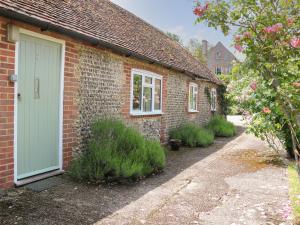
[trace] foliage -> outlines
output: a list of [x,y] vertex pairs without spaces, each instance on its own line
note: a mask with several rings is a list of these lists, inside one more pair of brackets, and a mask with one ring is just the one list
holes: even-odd
[[218,85],[217,91],[217,95],[219,99],[219,102],[222,114],[227,115],[229,114],[229,107],[230,103],[229,99],[226,98],[226,86],[224,85],[220,85],[219,87]]
[[170,32],[166,32],[166,35],[170,37],[173,40],[177,42],[182,46],[186,48],[193,56],[201,62],[205,64],[207,60],[203,54],[202,48],[202,44],[201,44],[200,40],[196,39],[197,38],[192,38],[188,41],[187,45],[184,45],[183,40],[179,35]]
[[83,181],[89,181],[95,183],[105,180],[106,181],[135,180],[159,171],[163,169],[165,165],[165,154],[163,149],[157,141],[151,140],[145,140],[144,137],[132,128],[126,126],[120,121],[108,119],[104,120],[100,120],[93,124],[92,129],[92,137],[88,145],[88,150],[72,162],[70,172],[71,177]]
[[[296,134],[299,130],[299,123],[296,119],[297,114],[299,114],[300,104],[299,86],[300,80],[300,16],[299,12],[300,8],[300,4],[299,0],[282,0],[274,1],[260,0],[254,1],[232,0],[214,0],[203,5],[199,2],[196,3],[194,12],[198,17],[196,22],[207,22],[208,26],[217,29],[221,29],[226,36],[231,30],[238,31],[234,39],[234,46],[236,50],[245,54],[246,58],[245,62],[235,68],[232,74],[228,89],[231,98],[239,104],[244,113],[249,116],[249,131],[253,133],[257,136],[268,140],[271,145],[273,144],[272,137],[277,137],[286,145],[290,139],[294,150],[299,146],[299,139]],[[282,128],[288,128],[287,132]]]
[[294,218],[295,222],[294,224],[299,224],[300,222],[300,208],[299,199],[298,197],[300,193],[300,182],[296,167],[295,165],[289,165],[288,170],[289,188],[289,194],[291,202],[293,213]]
[[231,137],[235,135],[236,133],[236,129],[233,123],[232,123],[228,121],[223,117],[219,115],[216,115],[210,120],[207,126],[208,129],[212,130],[216,137]]
[[178,128],[171,130],[169,134],[171,139],[177,139],[181,140],[184,145],[191,147],[200,147],[200,146],[204,147],[212,144],[214,140],[214,136],[212,132],[196,125],[191,123],[187,123],[185,124],[184,124]]
[[170,32],[166,32],[167,37],[168,36],[173,40],[177,42],[181,45],[183,45],[183,41],[181,37],[178,35]]
[[204,94],[205,93],[209,103],[211,106],[211,100],[212,102],[211,97],[211,92],[210,88],[206,86],[204,90]]
[[186,47],[192,55],[196,58],[201,62],[206,64],[207,59],[205,57],[203,54],[202,44],[198,39],[194,38],[193,38],[191,39],[190,39]]

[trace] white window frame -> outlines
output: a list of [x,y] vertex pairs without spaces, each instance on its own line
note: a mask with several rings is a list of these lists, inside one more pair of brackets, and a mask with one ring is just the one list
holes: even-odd
[[[212,88],[211,91],[210,96],[211,94],[211,111],[215,112],[216,110],[217,112],[217,93],[215,88]],[[214,103],[213,105],[213,101],[214,99]]]
[[[215,67],[215,74],[217,75],[222,74],[222,67],[217,67],[219,66]],[[220,69],[220,74],[219,72]]]
[[[135,116],[146,115],[158,115],[162,114],[162,105],[163,100],[162,96],[163,84],[163,77],[160,75],[149,71],[137,69],[132,69],[131,74],[131,86],[130,93],[130,114]],[[133,98],[134,98],[133,94],[134,80],[134,75],[136,74],[142,76],[142,95],[141,110],[134,110],[133,107]],[[144,87],[151,87],[152,89],[152,111],[148,112],[144,112],[143,109],[143,103]],[[160,80],[161,84],[160,103],[160,110],[155,110],[155,79]],[[152,78],[152,84],[145,84],[145,77],[149,77]]]
[[[188,112],[199,112],[198,109],[198,97],[199,89],[197,84],[195,83],[189,83],[188,96]],[[191,88],[197,88],[196,97],[196,101],[195,103],[196,109],[192,109],[191,107],[193,106],[190,104],[190,100],[191,96],[190,97],[191,92]],[[193,89],[193,94],[195,94],[194,91]]]

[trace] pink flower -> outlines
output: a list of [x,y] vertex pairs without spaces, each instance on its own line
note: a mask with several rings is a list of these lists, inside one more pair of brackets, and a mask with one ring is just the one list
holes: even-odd
[[251,38],[252,34],[248,31],[243,33],[244,38]]
[[291,46],[295,48],[299,48],[300,46],[300,38],[293,37],[295,38],[292,38],[290,42]]
[[289,43],[285,41],[282,41],[280,44],[284,46],[289,46]]
[[242,52],[244,50],[242,46],[238,44],[236,44],[234,45],[235,49],[239,52]]
[[255,91],[257,89],[257,85],[256,82],[252,82],[250,85],[251,89]]
[[271,111],[268,107],[264,107],[262,111],[264,112],[262,113],[269,114],[271,113]]
[[236,35],[234,38],[235,42],[240,42],[241,40],[241,35]]
[[275,24],[271,26],[267,27],[263,29],[265,31],[263,32],[270,33],[277,33],[281,31],[283,27],[284,26],[280,23],[276,23],[278,24]]
[[210,3],[207,3],[202,7],[199,1],[198,3],[197,1],[196,6],[193,11],[193,13],[197,16],[201,17],[205,12],[208,8],[209,4]]
[[292,26],[294,22],[294,18],[288,18],[287,21],[288,26]]
[[293,82],[292,85],[297,88],[300,88],[300,82]]

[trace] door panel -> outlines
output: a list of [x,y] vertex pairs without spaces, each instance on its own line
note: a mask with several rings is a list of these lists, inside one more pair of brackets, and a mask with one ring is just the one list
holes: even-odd
[[20,179],[57,169],[59,168],[59,119],[60,85],[61,49],[61,45],[53,42],[21,34],[20,37],[19,59],[18,92],[17,135],[17,178]]

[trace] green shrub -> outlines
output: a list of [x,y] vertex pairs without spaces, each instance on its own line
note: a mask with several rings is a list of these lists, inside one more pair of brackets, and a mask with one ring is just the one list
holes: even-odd
[[139,179],[152,173],[157,172],[163,169],[165,165],[165,155],[164,150],[158,142],[153,140],[145,140],[144,137],[135,130],[133,128],[127,127],[120,121],[112,120],[99,120],[91,127],[92,137],[89,142],[87,151],[72,162],[70,170],[70,175],[77,180],[83,180],[95,183],[102,180],[109,181],[134,180]]
[[212,130],[216,137],[231,137],[235,135],[236,133],[236,129],[233,123],[227,121],[224,117],[217,115],[210,120],[207,126],[208,129]]
[[212,132],[196,125],[191,123],[186,123],[188,124],[184,124],[178,128],[174,129],[170,131],[169,135],[171,139],[178,139],[182,141],[183,145],[189,146],[190,147],[194,147],[207,146],[213,143],[214,139],[214,136]]

